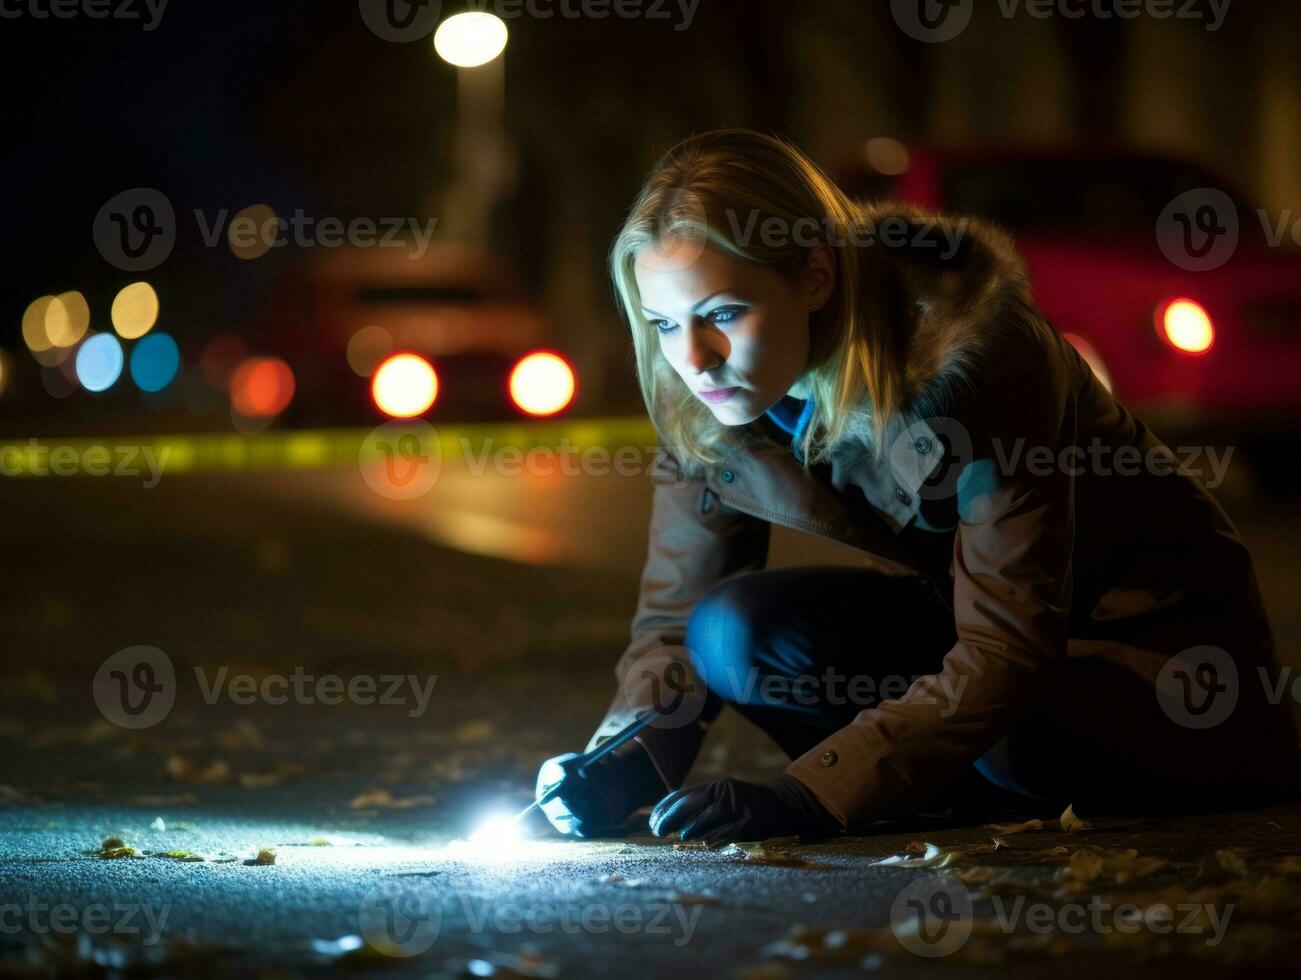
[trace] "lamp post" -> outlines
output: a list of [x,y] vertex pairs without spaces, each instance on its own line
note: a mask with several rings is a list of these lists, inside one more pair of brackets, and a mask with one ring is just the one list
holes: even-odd
[[451,16],[440,24],[434,35],[434,48],[442,59],[457,68],[458,107],[455,134],[455,172],[444,201],[440,218],[444,235],[451,239],[480,244],[488,240],[492,206],[516,175],[513,149],[507,143],[504,125],[504,50],[509,36],[505,22],[488,12],[467,12]]

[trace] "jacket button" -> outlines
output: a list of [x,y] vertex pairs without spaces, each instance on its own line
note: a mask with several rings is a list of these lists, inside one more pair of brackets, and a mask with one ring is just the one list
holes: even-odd
[[896,488],[895,493],[896,498],[902,503],[906,505],[911,503],[911,496],[900,488]]
[[838,756],[836,752],[830,750],[823,753],[820,759],[821,766],[828,767],[833,766],[838,760]]
[[932,446],[932,442],[929,437],[923,436],[916,440],[915,444],[915,448],[918,453],[922,455],[928,454],[931,450]]
[[734,472],[730,470],[723,470],[721,474],[721,478],[724,483],[731,484],[735,478]]

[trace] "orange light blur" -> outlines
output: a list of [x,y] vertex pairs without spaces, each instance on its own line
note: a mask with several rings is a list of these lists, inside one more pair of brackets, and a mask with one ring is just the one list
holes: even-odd
[[279,358],[269,357],[254,357],[243,362],[230,377],[230,394],[232,407],[241,415],[250,418],[276,416],[287,408],[295,393],[295,378],[288,364]]
[[558,354],[548,351],[536,351],[521,358],[512,371],[509,382],[510,395],[516,406],[530,415],[543,416],[555,414],[570,404],[574,397],[575,385],[575,374],[568,362]]
[[414,353],[398,353],[384,360],[375,371],[371,387],[372,399],[382,412],[393,418],[412,418],[422,415],[432,406],[437,397],[439,385],[436,372],[428,360]]
[[1204,307],[1191,299],[1181,298],[1169,302],[1157,312],[1157,333],[1178,350],[1192,354],[1201,354],[1209,350],[1214,341],[1214,331],[1212,319]]

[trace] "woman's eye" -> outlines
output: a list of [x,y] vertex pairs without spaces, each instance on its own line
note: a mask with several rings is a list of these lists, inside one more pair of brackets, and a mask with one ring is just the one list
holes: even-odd
[[745,309],[738,307],[727,307],[714,310],[709,315],[713,323],[728,323],[732,321],[743,313]]
[[669,324],[668,320],[658,319],[650,320],[652,326],[661,334],[668,334],[672,333],[675,327]]

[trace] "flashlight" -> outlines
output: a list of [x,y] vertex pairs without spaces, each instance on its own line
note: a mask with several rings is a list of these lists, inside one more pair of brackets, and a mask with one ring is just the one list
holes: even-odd
[[[653,709],[649,709],[636,716],[632,722],[595,749],[569,760],[563,764],[565,769],[581,774],[589,767],[605,756],[630,740],[650,726],[659,713]],[[558,783],[511,819],[516,825],[533,812],[554,799],[559,795],[560,783]]]

